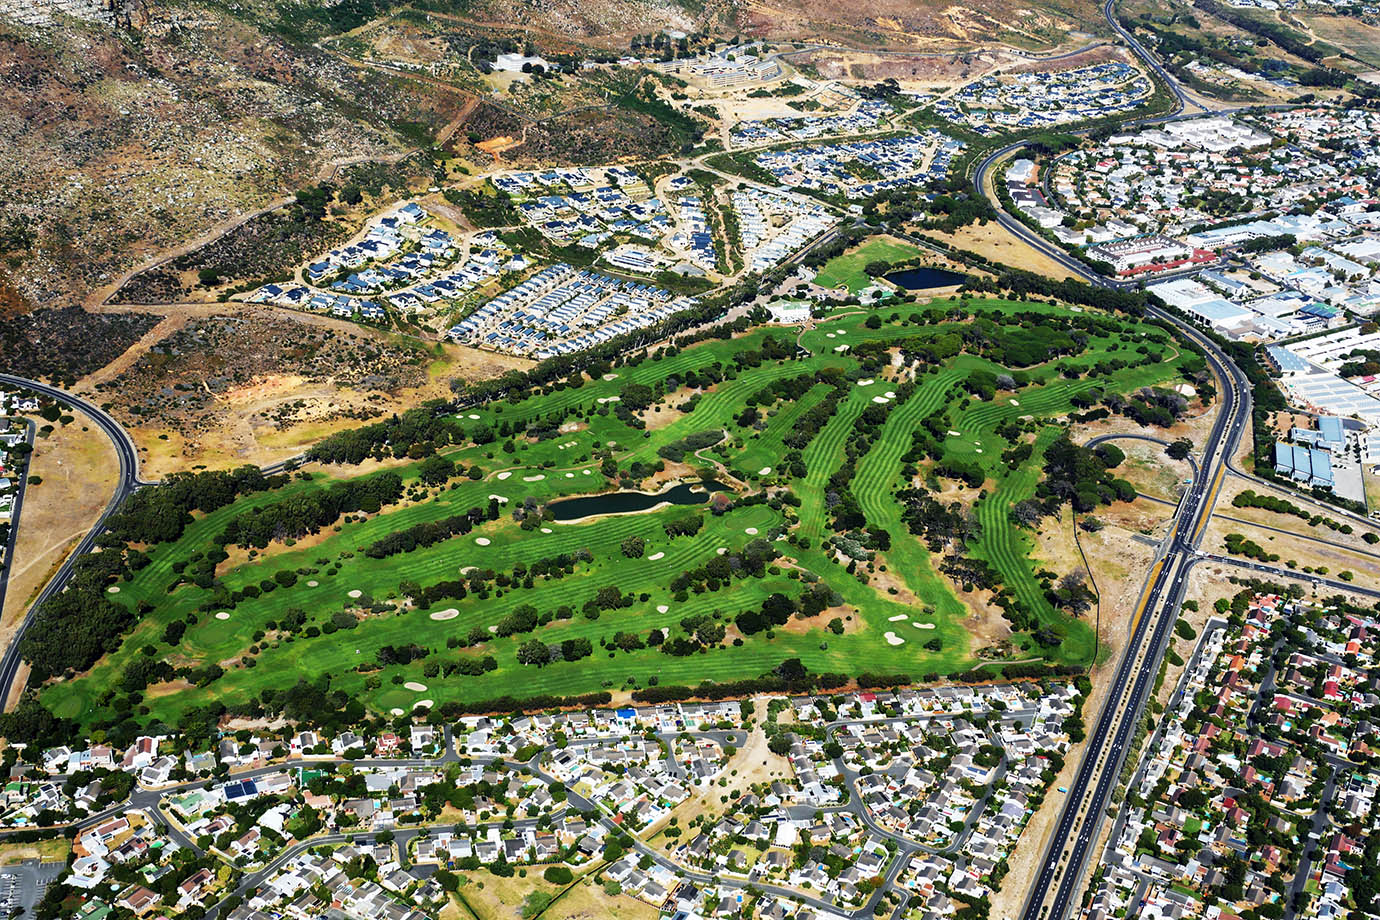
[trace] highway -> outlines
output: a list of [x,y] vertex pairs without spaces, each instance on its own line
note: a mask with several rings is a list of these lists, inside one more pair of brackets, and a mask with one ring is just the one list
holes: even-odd
[[[1133,617],[1131,632],[1111,683],[1109,695],[1088,736],[1086,748],[1022,912],[1022,920],[1063,920],[1077,904],[1087,863],[1118,782],[1120,772],[1154,682],[1166,644],[1183,599],[1201,538],[1232,457],[1251,419],[1251,387],[1245,375],[1215,343],[1201,331],[1159,308],[1149,307],[1148,315],[1176,326],[1180,334],[1201,348],[1220,383],[1221,407],[1196,466],[1199,472],[1183,495],[1149,575]],[[997,199],[992,201],[998,220],[1007,230],[1067,268],[1071,274],[1096,286],[1116,290],[1134,289],[1135,282],[1107,279],[1006,212]],[[1128,122],[1128,126],[1182,118],[1192,102],[1168,72],[1115,20],[1114,0],[1107,0],[1102,11],[1110,25],[1173,93],[1176,107],[1165,117]],[[991,152],[979,163],[972,180],[974,194],[988,198],[987,184],[993,165],[1025,145],[1020,141]]]
[[36,612],[44,602],[61,591],[71,576],[77,559],[91,550],[109,518],[131,493],[147,483],[139,479],[137,450],[133,441],[118,422],[97,406],[65,391],[31,379],[0,373],[0,383],[25,389],[62,402],[87,415],[110,439],[116,450],[119,466],[119,475],[115,491],[95,524],[67,556],[57,571],[40,592],[29,609],[0,661],[0,708],[10,696],[20,663],[19,649],[24,634],[32,624]]

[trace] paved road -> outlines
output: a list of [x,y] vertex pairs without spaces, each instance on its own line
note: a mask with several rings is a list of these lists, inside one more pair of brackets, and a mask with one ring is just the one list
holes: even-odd
[[119,476],[115,492],[93,527],[69,554],[53,577],[39,594],[29,609],[0,661],[0,701],[8,699],[20,664],[19,648],[24,634],[32,624],[37,610],[46,601],[61,591],[71,576],[77,559],[91,550],[110,516],[123,502],[127,496],[146,483],[139,479],[138,458],[134,442],[119,424],[98,406],[58,388],[36,381],[7,374],[0,374],[0,383],[23,388],[60,401],[86,414],[111,440],[116,450],[119,466]]
[[[17,541],[22,509],[28,478],[28,466],[32,459],[32,455],[25,460],[25,473],[18,476],[17,489],[12,506],[9,531],[3,555],[0,559],[0,613],[4,608],[10,575],[14,562],[14,551]],[[25,439],[32,449],[35,439],[35,426],[32,420],[25,419],[26,429]],[[0,426],[8,427],[10,420],[5,417],[0,417]],[[7,696],[0,694],[0,709]]]

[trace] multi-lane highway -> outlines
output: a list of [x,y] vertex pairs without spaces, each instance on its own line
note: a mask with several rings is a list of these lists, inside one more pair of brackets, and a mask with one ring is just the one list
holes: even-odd
[[[1183,496],[1150,572],[1135,612],[1129,637],[1103,707],[1089,735],[1085,752],[1024,907],[1023,920],[1062,920],[1076,904],[1087,864],[1157,672],[1165,645],[1181,605],[1193,565],[1198,561],[1197,549],[1231,459],[1251,417],[1251,392],[1248,378],[1206,334],[1169,313],[1152,307],[1149,314],[1176,326],[1181,334],[1201,348],[1220,383],[1222,406],[1196,465],[1198,473]],[[998,221],[1009,231],[1067,268],[1074,276],[1106,289],[1130,289],[1135,282],[1109,280],[1033,231],[993,199]],[[1171,91],[1176,101],[1173,111],[1153,122],[1185,117],[1185,109],[1193,103],[1163,66],[1116,21],[1112,0],[1107,0],[1102,10],[1110,25]],[[1018,142],[994,151],[981,160],[972,179],[974,193],[991,199],[987,186],[992,167],[1025,145]]]

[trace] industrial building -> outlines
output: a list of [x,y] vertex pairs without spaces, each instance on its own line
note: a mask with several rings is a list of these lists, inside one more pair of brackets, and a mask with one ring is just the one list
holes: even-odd
[[1280,442],[1276,442],[1274,451],[1275,455],[1275,471],[1277,475],[1290,477],[1298,484],[1331,489],[1334,483],[1330,454],[1320,449]]

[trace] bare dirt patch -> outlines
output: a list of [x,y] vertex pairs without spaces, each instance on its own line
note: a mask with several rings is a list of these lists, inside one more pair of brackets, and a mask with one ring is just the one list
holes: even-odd
[[236,305],[170,308],[163,338],[147,336],[109,367],[90,376],[81,386],[127,427],[138,444],[150,478],[195,465],[264,464],[294,456],[325,436],[387,413],[402,411],[428,399],[448,396],[451,378],[482,379],[511,369],[513,363],[471,349],[430,344],[388,332],[318,316]]

